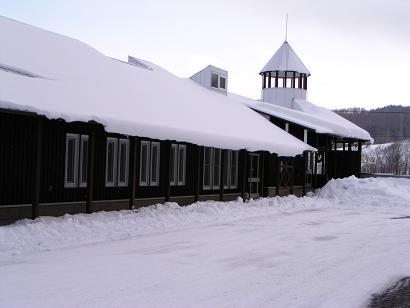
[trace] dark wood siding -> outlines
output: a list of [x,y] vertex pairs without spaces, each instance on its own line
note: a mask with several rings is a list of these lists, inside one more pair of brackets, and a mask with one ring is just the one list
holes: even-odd
[[15,204],[31,204],[33,195],[33,189],[35,154],[35,147],[37,126],[37,122],[35,117],[17,114],[0,112],[0,205]]

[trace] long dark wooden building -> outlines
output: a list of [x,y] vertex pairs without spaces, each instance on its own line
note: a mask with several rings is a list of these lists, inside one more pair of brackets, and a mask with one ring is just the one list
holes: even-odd
[[326,132],[322,133],[312,125],[301,124],[298,120],[291,121],[259,104],[277,106],[240,97],[227,93],[228,75],[226,71],[210,66],[188,79],[179,78],[151,63],[130,57],[126,63],[105,56],[81,42],[5,18],[0,17],[1,39],[8,42],[0,56],[0,225],[21,219],[108,210],[132,209],[143,206],[171,201],[184,205],[203,200],[234,200],[240,197],[244,199],[295,193],[301,195],[324,184],[330,178],[360,173],[360,145],[366,138],[350,138]]

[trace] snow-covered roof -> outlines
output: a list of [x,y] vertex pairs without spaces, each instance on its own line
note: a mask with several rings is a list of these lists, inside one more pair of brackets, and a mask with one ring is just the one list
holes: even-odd
[[125,63],[106,56],[82,42],[0,16],[0,41],[3,42],[0,52],[0,66],[12,68],[16,72],[24,72],[25,74],[17,74],[4,69],[0,69],[0,108],[34,112],[52,119],[61,118],[69,122],[94,120],[104,125],[105,131],[159,139],[182,141],[200,145],[231,149],[247,149],[251,151],[264,150],[284,156],[294,156],[312,148],[270,123],[260,115],[243,105],[233,101],[226,96],[207,90],[191,80],[177,77],[156,65],[138,60],[139,65]]
[[[280,72],[291,71],[310,76],[310,73],[287,41],[285,41],[272,57],[263,68],[260,72],[261,73],[265,72],[278,71]],[[282,74],[279,75],[283,78]]]
[[284,107],[269,103],[259,101],[235,94],[229,92],[228,96],[240,102],[257,111],[312,129],[321,134],[328,134],[344,138],[351,138],[363,140],[373,140],[367,131],[363,129],[332,111],[326,108],[317,106],[308,101],[300,99],[295,99],[293,102],[293,109]]

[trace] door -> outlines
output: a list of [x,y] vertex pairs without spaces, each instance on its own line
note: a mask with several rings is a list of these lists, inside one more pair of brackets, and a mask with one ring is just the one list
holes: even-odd
[[310,152],[305,152],[304,158],[305,160],[305,174],[304,185],[305,193],[312,190],[313,185],[314,167],[314,157],[316,153]]
[[280,157],[279,173],[278,186],[278,194],[282,196],[285,195],[292,194],[293,192],[294,174],[294,161],[293,157]]
[[260,171],[259,168],[260,155],[258,154],[250,153],[249,156],[249,175],[248,179],[249,195],[250,198],[258,198],[259,196]]

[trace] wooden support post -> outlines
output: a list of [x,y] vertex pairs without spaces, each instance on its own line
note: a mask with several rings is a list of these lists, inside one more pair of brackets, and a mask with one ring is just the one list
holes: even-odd
[[301,89],[302,89],[302,75],[303,74],[299,73],[298,82],[298,88]]
[[220,186],[219,197],[220,201],[223,201],[224,197],[224,185],[223,181],[224,177],[224,165],[225,153],[226,155],[225,150],[221,149],[220,164]]
[[243,159],[243,168],[242,191],[241,196],[244,201],[246,197],[246,191],[247,167],[247,161],[248,157],[247,152],[246,150],[241,150]]
[[195,190],[195,202],[199,201],[200,188],[201,182],[201,155],[203,151],[203,147],[199,146],[197,146],[197,167],[196,165],[197,172]]
[[261,190],[261,196],[262,198],[265,197],[265,185],[264,181],[265,177],[265,156],[264,152],[262,152],[260,158],[261,156],[261,172],[260,176]]
[[280,195],[279,194],[279,187],[281,183],[281,176],[282,178],[281,169],[281,159],[278,155],[277,158],[277,179],[276,192],[276,196]]
[[291,87],[294,88],[295,88],[296,73],[297,72],[293,72],[292,79]]
[[171,159],[171,155],[172,147],[170,141],[166,141],[166,150],[168,154],[168,161],[167,159],[168,164],[168,168],[166,168],[167,172],[165,172],[166,193],[165,199],[167,203],[168,202],[170,201],[171,193],[171,182],[170,184],[171,178],[170,180],[171,168],[173,168],[173,167],[174,162]]
[[352,142],[349,141],[348,144],[348,151],[351,152],[352,150]]
[[278,75],[278,71],[276,71],[275,74],[275,85],[276,89],[278,86],[278,82],[279,76]]
[[92,212],[93,192],[94,182],[95,150],[96,129],[95,124],[91,123],[89,125],[91,126],[90,130],[90,134],[88,142],[87,173],[87,185],[86,208],[86,213],[89,213],[88,214]]
[[309,160],[308,154],[305,150],[303,153],[304,166],[303,177],[303,182],[302,193],[304,197],[306,194],[306,180],[307,174],[308,158]]
[[33,191],[32,214],[32,219],[38,218],[39,214],[40,193],[41,185],[41,181],[42,159],[42,155],[43,133],[43,118],[39,117],[37,120],[37,130],[36,143],[35,166],[35,171],[33,179]]
[[262,73],[262,88],[266,88],[266,78],[265,73]]
[[130,141],[130,154],[129,175],[129,204],[129,208],[131,211],[134,207],[134,203],[136,191],[137,163],[137,141],[136,137],[132,137]]
[[362,149],[362,142],[360,141],[358,141],[358,160],[357,175],[355,176],[360,177],[361,171],[361,165]]
[[287,71],[284,72],[283,84],[283,88],[286,88],[287,86]]
[[334,143],[335,147],[333,152],[334,156],[334,179],[338,178],[337,171],[337,144],[336,139]]
[[307,76],[308,75],[304,74],[304,83],[303,81],[304,85],[303,89],[307,90]]
[[268,88],[271,88],[271,81],[272,75],[271,77],[271,72],[269,72],[268,75]]

